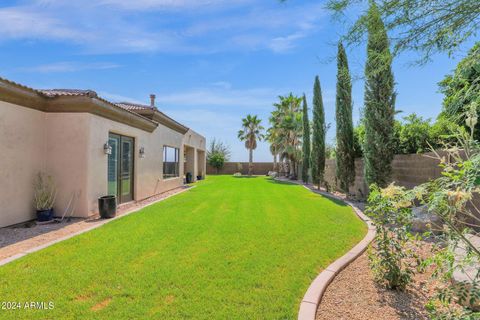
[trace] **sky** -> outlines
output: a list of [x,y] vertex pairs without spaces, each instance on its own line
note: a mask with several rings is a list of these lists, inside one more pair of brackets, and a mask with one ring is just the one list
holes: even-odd
[[[241,126],[241,118],[249,114],[256,114],[263,120],[262,125],[268,128],[268,118],[279,95],[306,94],[311,109],[313,83],[316,75],[320,76],[327,123],[332,124],[326,136],[330,143],[334,143],[335,121],[336,44],[344,30],[344,26],[333,20],[329,12],[324,9],[324,0],[291,0],[284,3],[274,0],[52,0],[11,1],[1,0],[0,5],[0,76],[36,88],[71,88],[95,90],[99,95],[113,102],[126,101],[149,104],[149,94],[157,94],[157,107],[178,121],[204,135],[209,142],[213,137],[229,145],[232,152],[231,161],[248,161],[248,152],[237,138],[237,133]],[[422,67],[410,65],[417,57],[415,53],[404,53],[395,59],[393,68],[396,82],[398,118],[414,112],[426,118],[435,119],[441,108],[442,96],[438,91],[438,82],[451,71],[466,52],[468,47],[455,56],[437,55],[433,61]],[[365,45],[347,48],[350,66],[353,75],[354,123],[358,122],[363,102],[363,84],[362,76],[365,59]],[[272,161],[267,142],[260,142],[254,153],[254,161]]]

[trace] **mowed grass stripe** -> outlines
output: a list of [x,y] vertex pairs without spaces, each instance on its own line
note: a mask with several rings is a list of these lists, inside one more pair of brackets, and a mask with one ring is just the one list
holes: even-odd
[[275,182],[265,177],[239,178],[228,176],[213,176],[197,184],[196,188],[143,209],[139,212],[111,222],[102,227],[27,256],[0,268],[0,296],[2,301],[54,301],[54,310],[32,310],[0,311],[0,318],[31,319],[264,319],[295,319],[300,301],[313,278],[330,263],[341,256],[364,237],[366,228],[349,206],[312,193],[298,185]]

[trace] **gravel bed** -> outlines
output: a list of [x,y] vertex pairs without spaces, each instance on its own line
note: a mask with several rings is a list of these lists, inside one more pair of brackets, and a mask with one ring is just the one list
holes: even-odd
[[[429,319],[424,306],[434,292],[434,283],[430,281],[431,271],[415,275],[413,283],[403,292],[389,290],[375,283],[369,265],[367,253],[365,253],[337,275],[337,276],[329,286],[318,308],[316,318],[318,320],[329,320],[333,319],[358,320],[376,319],[393,320],[403,319],[410,320],[418,320]],[[430,250],[431,245],[427,243],[422,243],[418,250],[419,256],[426,256]]]

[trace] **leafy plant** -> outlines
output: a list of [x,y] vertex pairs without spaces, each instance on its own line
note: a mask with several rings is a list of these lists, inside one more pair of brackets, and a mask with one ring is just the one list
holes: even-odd
[[36,177],[34,184],[34,207],[39,211],[52,209],[55,201],[57,192],[53,177],[43,172],[39,172]]
[[218,140],[214,138],[210,143],[209,149],[207,151],[207,163],[216,169],[217,173],[223,168],[225,162],[229,161],[231,152],[229,146]]
[[372,185],[370,194],[368,200],[368,206],[366,210],[367,215],[371,218],[375,225],[376,229],[376,234],[373,246],[369,252],[369,258],[372,270],[376,279],[379,283],[384,284],[387,288],[403,290],[411,282],[414,269],[411,261],[416,257],[413,252],[408,246],[408,242],[411,237],[408,231],[411,223],[411,217],[412,213],[411,208],[413,197],[412,193],[406,192],[404,188],[391,184],[386,189],[381,189],[376,185]]

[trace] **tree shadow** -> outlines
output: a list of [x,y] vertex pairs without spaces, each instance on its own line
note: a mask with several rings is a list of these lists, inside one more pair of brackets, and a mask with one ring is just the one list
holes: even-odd
[[292,182],[281,180],[276,180],[272,178],[270,178],[266,180],[270,183],[285,185],[294,186],[298,186],[299,184]]
[[255,175],[250,176],[246,175],[241,175],[243,176],[232,176],[235,178],[239,179],[244,178],[248,179],[259,178],[259,176],[253,176]]

